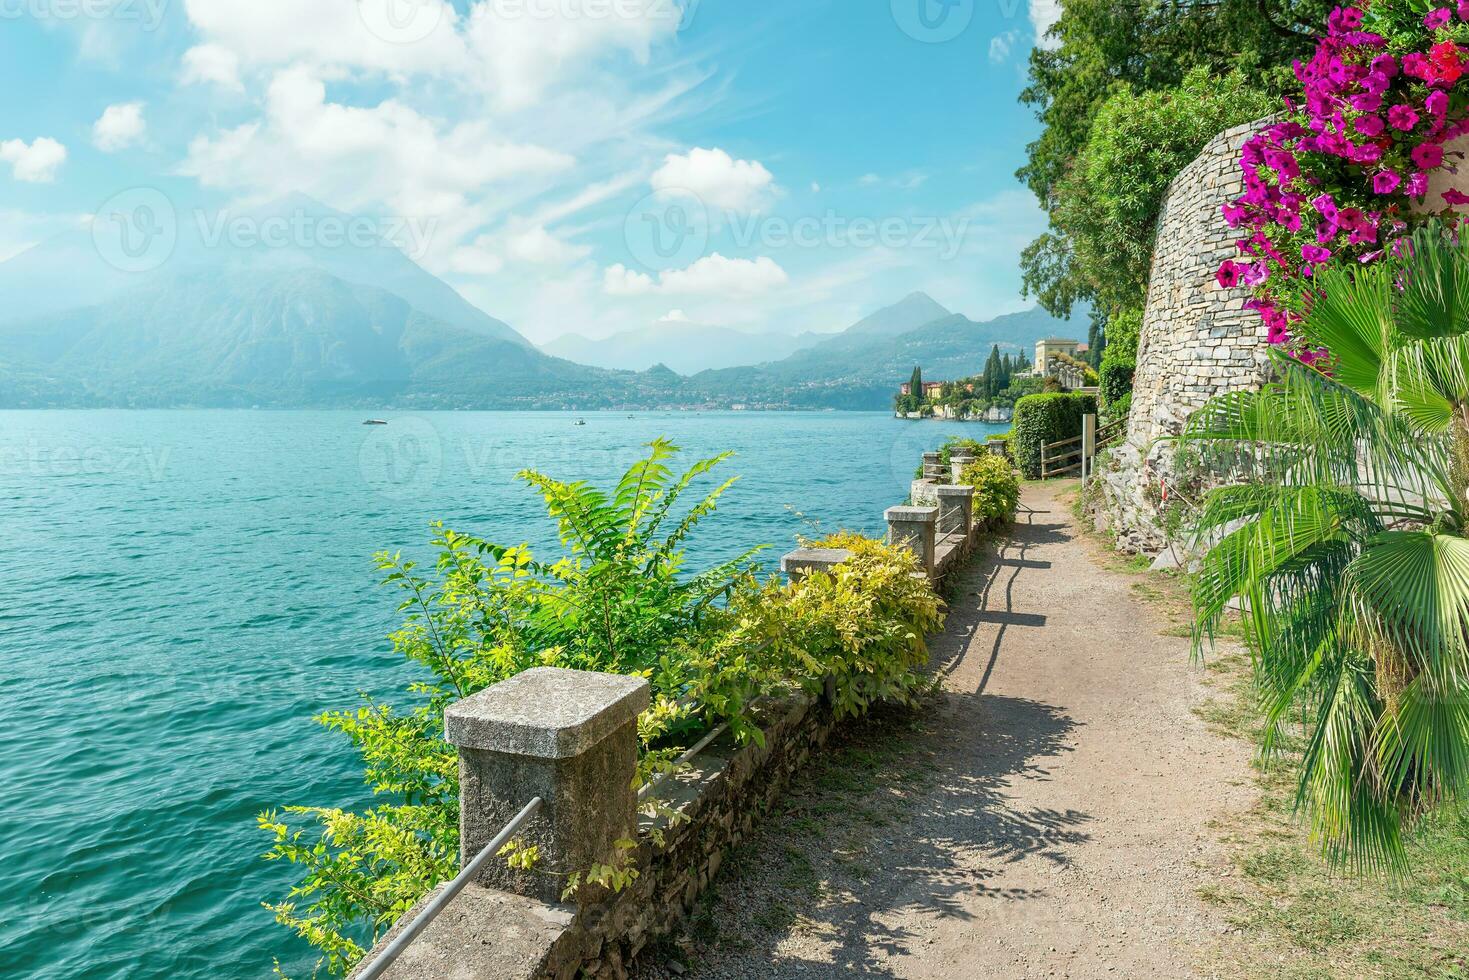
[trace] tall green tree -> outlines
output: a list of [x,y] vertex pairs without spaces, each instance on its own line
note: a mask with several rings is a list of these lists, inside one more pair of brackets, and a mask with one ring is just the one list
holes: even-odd
[[1002,371],[998,346],[996,343],[992,348],[984,369],[981,385],[985,398],[993,398],[1002,388]]
[[1067,315],[1076,301],[1089,300],[1106,312],[1142,306],[1151,266],[1157,222],[1167,188],[1177,175],[1220,130],[1270,114],[1277,104],[1272,96],[1239,72],[1219,77],[1200,67],[1188,73],[1177,88],[1142,92],[1123,86],[1100,108],[1090,141],[1083,145],[1055,186],[1049,213],[1050,231],[1023,250],[1021,263],[1025,288],[1055,315]]
[[1239,479],[1209,494],[1198,517],[1202,540],[1217,540],[1204,559],[1195,590],[1200,640],[1212,635],[1236,597],[1243,598],[1254,661],[1255,687],[1267,718],[1263,748],[1273,751],[1293,719],[1305,722],[1296,800],[1329,856],[1360,868],[1403,867],[1403,826],[1438,803],[1462,799],[1469,788],[1469,243],[1431,227],[1414,235],[1408,259],[1318,274],[1318,294],[1301,331],[1333,353],[1330,376],[1276,354],[1277,381],[1259,392],[1237,392],[1212,401],[1189,421],[1185,438],[1211,460],[1233,464]]
[[[1192,69],[1215,81],[1236,72],[1270,110],[1293,83],[1288,67],[1293,59],[1308,57],[1334,3],[1317,0],[1062,0],[1061,16],[1031,56],[1028,83],[1020,99],[1035,110],[1043,131],[1028,147],[1026,163],[1017,173],[1052,217],[1051,227],[1027,248],[1024,263],[1027,289],[1051,312],[1065,316],[1077,302],[1092,301],[1111,306],[1118,291],[1136,293],[1148,270],[1131,268],[1115,289],[1093,262],[1099,253],[1083,228],[1056,212],[1087,185],[1074,177],[1084,151],[1095,140],[1106,137],[1132,110],[1122,104],[1107,121],[1098,117],[1113,98],[1133,99],[1181,88]],[[1106,171],[1110,185],[1090,196],[1120,203],[1130,216],[1111,215],[1121,238],[1149,239],[1163,187],[1202,145],[1193,131],[1247,119],[1244,108],[1221,118],[1218,109],[1228,106],[1226,98],[1179,141],[1166,129],[1130,133],[1126,141],[1114,140],[1110,156],[1126,151],[1118,169]],[[1161,140],[1165,146],[1156,160],[1146,150]],[[1129,187],[1129,173],[1140,176]]]
[[921,401],[924,397],[922,372],[920,366],[915,366],[910,379],[910,394],[914,397]]

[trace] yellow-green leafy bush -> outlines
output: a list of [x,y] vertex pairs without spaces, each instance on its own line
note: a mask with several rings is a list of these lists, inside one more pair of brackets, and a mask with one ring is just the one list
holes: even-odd
[[975,487],[974,512],[976,522],[984,524],[1012,520],[1019,503],[1020,488],[1018,478],[1007,459],[997,455],[986,453],[964,467],[960,476],[960,484]]

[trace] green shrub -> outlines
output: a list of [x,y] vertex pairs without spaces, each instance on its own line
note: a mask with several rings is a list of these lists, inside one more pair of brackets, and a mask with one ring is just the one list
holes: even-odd
[[1045,393],[1025,397],[1018,402],[1014,413],[1011,444],[1017,465],[1025,479],[1037,479],[1041,477],[1042,449],[1046,444],[1081,435],[1083,416],[1097,412],[1097,401],[1094,395],[1076,393]]
[[1012,520],[1019,503],[1020,490],[1018,478],[1007,460],[997,455],[986,453],[965,467],[960,476],[960,483],[975,487],[974,514],[976,520],[987,524]]
[[[732,561],[686,574],[684,542],[734,481],[725,481],[688,508],[677,507],[681,495],[728,457],[702,460],[677,477],[667,465],[678,449],[661,439],[609,492],[527,471],[520,478],[540,492],[559,530],[563,553],[552,563],[536,559],[527,546],[502,546],[435,525],[438,557],[429,577],[395,553],[377,556],[387,584],[399,590],[405,623],[391,638],[395,651],[421,668],[396,705],[366,695],[357,709],[327,713],[317,720],[348,737],[359,752],[372,803],[360,812],[297,805],[259,815],[259,825],[274,839],[265,859],[297,865],[302,877],[285,900],[269,905],[279,921],[322,952],[319,967],[334,975],[346,974],[388,927],[438,883],[457,873],[459,780],[456,752],[444,741],[444,707],[528,668],[550,666],[645,676],[652,686],[652,707],[639,718],[639,780],[668,767],[683,749],[721,721],[743,740],[760,740],[748,709],[758,696],[802,689],[815,694],[834,675],[839,713],[859,714],[877,699],[907,700],[921,686],[928,657],[925,635],[943,625],[940,602],[906,551],[847,534],[833,542],[856,553],[834,572],[787,585],[758,578],[751,551]],[[590,869],[536,869],[575,882]]]
[[1130,391],[1119,399],[1106,405],[1103,409],[1098,424],[1106,424],[1129,417],[1133,395]]
[[1103,367],[1112,361],[1136,363],[1143,315],[1143,309],[1137,305],[1115,309],[1108,317],[1106,325],[1106,345],[1103,355]]
[[1136,365],[1129,361],[1109,360],[1103,364],[1100,374],[1100,397],[1104,406],[1108,406],[1131,392]]

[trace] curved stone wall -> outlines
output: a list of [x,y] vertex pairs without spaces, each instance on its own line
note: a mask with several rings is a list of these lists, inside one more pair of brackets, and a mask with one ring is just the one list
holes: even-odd
[[1236,255],[1237,232],[1223,222],[1220,206],[1243,192],[1237,164],[1242,144],[1266,121],[1258,121],[1229,129],[1213,139],[1170,185],[1161,214],[1141,335],[1127,441],[1099,471],[1103,497],[1095,511],[1098,521],[1117,533],[1119,546],[1132,551],[1157,551],[1168,545],[1158,509],[1173,468],[1171,445],[1158,440],[1179,434],[1188,415],[1216,393],[1259,386],[1268,372],[1266,329],[1257,315],[1242,308],[1247,290],[1219,288],[1214,275],[1221,261]]

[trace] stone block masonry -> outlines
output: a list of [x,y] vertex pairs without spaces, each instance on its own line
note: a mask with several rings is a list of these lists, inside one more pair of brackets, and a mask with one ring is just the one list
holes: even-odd
[[1173,474],[1173,447],[1166,440],[1181,433],[1188,415],[1216,394],[1259,387],[1269,375],[1266,328],[1256,313],[1243,309],[1248,290],[1220,288],[1214,276],[1221,261],[1238,255],[1235,243],[1240,233],[1225,224],[1220,207],[1243,192],[1238,162],[1243,143],[1269,120],[1260,120],[1226,130],[1213,139],[1170,185],[1161,214],[1141,334],[1126,444],[1113,451],[1111,463],[1098,468],[1102,491],[1093,508],[1098,524],[1113,532],[1123,550],[1156,553],[1168,544],[1160,511],[1163,482]]

